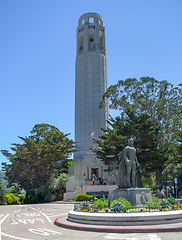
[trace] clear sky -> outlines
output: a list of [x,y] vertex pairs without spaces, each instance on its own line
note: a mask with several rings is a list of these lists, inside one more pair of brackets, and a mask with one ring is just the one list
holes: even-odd
[[[69,138],[74,139],[74,87],[76,48],[76,31],[79,17],[83,14],[89,12],[96,12],[103,17],[106,30],[106,35],[108,66],[109,85],[114,84],[119,80],[134,77],[139,78],[143,76],[153,77],[158,80],[166,80],[176,86],[181,83],[182,69],[182,0],[176,0],[83,0],[14,0],[0,0],[0,106],[1,110],[0,121],[0,150],[4,149],[8,150],[12,143],[21,143],[17,136],[28,136],[34,125],[40,123],[47,123],[55,126],[65,133],[71,133]],[[7,160],[0,152],[0,163]]]

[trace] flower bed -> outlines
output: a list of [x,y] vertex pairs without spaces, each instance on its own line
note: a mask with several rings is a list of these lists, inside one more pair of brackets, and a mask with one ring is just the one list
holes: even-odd
[[153,197],[153,202],[149,203],[144,206],[135,207],[131,205],[131,203],[124,198],[120,198],[115,200],[110,203],[110,207],[107,199],[98,199],[93,202],[89,202],[85,201],[80,204],[75,204],[74,206],[74,210],[77,211],[85,212],[100,213],[135,213],[144,212],[142,213],[151,212],[168,211],[181,210],[181,204],[177,202],[174,198],[163,199],[159,199],[155,197]]

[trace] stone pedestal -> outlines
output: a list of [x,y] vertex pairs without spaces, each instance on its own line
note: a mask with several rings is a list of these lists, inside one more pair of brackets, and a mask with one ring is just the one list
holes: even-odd
[[131,202],[132,206],[137,206],[144,205],[144,204],[152,202],[151,190],[148,188],[117,188],[109,191],[108,199],[109,203],[118,198],[123,197],[127,199],[127,200]]

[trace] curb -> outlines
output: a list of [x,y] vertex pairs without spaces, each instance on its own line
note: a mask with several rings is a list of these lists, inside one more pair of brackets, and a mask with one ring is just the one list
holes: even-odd
[[135,227],[131,226],[125,227],[127,226],[116,226],[118,227],[112,226],[105,226],[99,225],[101,226],[92,225],[76,224],[67,220],[67,217],[62,217],[55,219],[55,220],[54,224],[60,227],[70,229],[82,231],[100,232],[115,233],[147,233],[170,232],[178,232],[182,231],[182,223],[174,224],[162,225],[158,225],[144,226],[138,227],[140,226]]

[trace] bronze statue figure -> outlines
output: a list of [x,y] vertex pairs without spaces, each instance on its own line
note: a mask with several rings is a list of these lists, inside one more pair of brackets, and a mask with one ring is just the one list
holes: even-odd
[[133,140],[131,137],[128,141],[128,146],[125,147],[118,155],[120,162],[119,168],[118,171],[116,178],[116,183],[119,188],[134,188],[136,187],[135,182],[135,176],[136,168],[136,164],[139,165],[136,155],[136,150],[133,146]]

